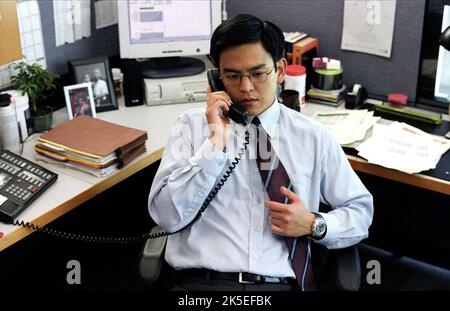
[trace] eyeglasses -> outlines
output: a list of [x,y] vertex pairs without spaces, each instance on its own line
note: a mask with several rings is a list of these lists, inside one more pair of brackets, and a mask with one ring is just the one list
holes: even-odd
[[274,68],[274,67],[269,71],[253,71],[248,74],[227,73],[223,75],[220,77],[226,85],[236,85],[240,83],[242,78],[246,76],[248,77],[250,81],[254,84],[257,83],[261,83],[267,80],[269,75],[270,75]]

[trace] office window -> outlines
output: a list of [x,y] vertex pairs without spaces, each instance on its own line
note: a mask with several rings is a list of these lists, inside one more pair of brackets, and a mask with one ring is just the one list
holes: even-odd
[[[18,0],[16,5],[19,25],[20,39],[22,51],[22,55],[24,56],[24,60],[28,63],[37,63],[45,68],[47,67],[45,53],[40,12],[37,0]],[[0,66],[0,86],[4,86],[10,84],[11,73],[9,68],[9,64]]]

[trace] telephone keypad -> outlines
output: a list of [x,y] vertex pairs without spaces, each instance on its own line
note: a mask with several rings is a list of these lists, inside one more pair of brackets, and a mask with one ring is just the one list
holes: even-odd
[[27,207],[38,197],[52,184],[56,181],[58,175],[38,165],[11,152],[0,150],[0,196],[8,198],[0,206],[0,221],[9,223]]

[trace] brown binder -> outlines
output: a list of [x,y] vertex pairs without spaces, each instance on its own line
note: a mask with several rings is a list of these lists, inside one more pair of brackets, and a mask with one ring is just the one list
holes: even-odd
[[82,115],[69,121],[62,123],[40,137],[40,141],[49,143],[78,153],[96,158],[103,157],[114,153],[119,157],[140,145],[145,143],[147,136],[147,132],[119,125],[87,116]]

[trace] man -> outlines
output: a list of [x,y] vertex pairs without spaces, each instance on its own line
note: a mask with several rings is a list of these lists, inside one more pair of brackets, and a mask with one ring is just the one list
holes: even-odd
[[107,100],[108,90],[107,84],[105,80],[101,79],[101,73],[99,69],[94,69],[94,77],[93,86],[92,84],[93,90],[94,98],[96,106],[99,106],[103,101]]
[[[329,248],[340,248],[352,245],[367,237],[373,214],[372,198],[350,166],[342,150],[325,127],[301,114],[278,103],[275,95],[277,84],[282,83],[287,65],[283,56],[284,38],[280,29],[273,24],[249,15],[239,15],[222,23],[212,35],[210,55],[218,67],[226,91],[213,92],[208,88],[206,109],[189,111],[179,117],[167,143],[161,163],[152,185],[149,198],[149,214],[165,231],[174,232],[186,226],[194,219],[203,203],[214,188],[221,188],[199,219],[186,229],[168,238],[165,256],[167,262],[173,269],[174,289],[195,290],[285,290],[313,289],[307,286],[310,275],[310,245],[312,238]],[[252,123],[261,124],[258,129],[251,131],[254,125],[244,128],[225,116],[232,102],[242,104],[249,114]],[[267,175],[278,175],[279,168],[286,170],[291,189],[277,185],[275,191],[266,187]],[[262,148],[268,152],[272,145],[276,155],[269,158],[280,160],[276,168],[263,168],[257,160]],[[302,254],[304,272],[300,276],[293,259]],[[321,200],[332,207],[329,213],[317,213]],[[248,148],[243,153],[240,148],[245,144],[245,128],[250,134]],[[236,157],[241,158],[232,173],[226,173]],[[280,203],[273,200],[276,195],[288,199]],[[264,146],[258,137],[269,137]],[[229,175],[228,180],[221,182],[224,175]]]

